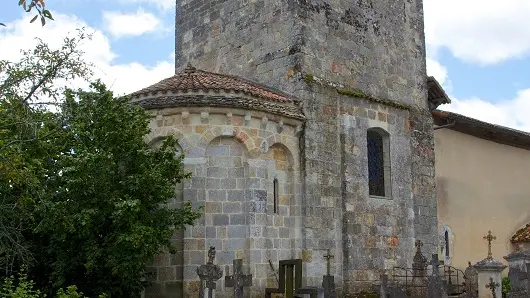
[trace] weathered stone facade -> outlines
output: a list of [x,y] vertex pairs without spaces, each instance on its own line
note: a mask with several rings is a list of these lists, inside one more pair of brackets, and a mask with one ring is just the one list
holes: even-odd
[[[183,237],[184,251],[180,259],[176,257],[174,281],[183,280],[183,296],[196,295],[199,283],[194,269],[204,261],[208,246],[216,246],[219,266],[230,265],[233,258],[243,258],[246,268],[254,277],[251,297],[263,297],[263,289],[276,283],[268,261],[277,265],[277,259],[303,258],[304,264],[304,284],[311,286],[319,286],[326,271],[324,255],[329,248],[335,255],[332,270],[340,296],[369,288],[384,270],[395,266],[410,267],[416,239],[423,241],[425,254],[435,253],[438,245],[434,172],[433,122],[428,109],[422,1],[340,0],[177,0],[176,68],[179,72],[189,63],[200,69],[240,76],[278,89],[301,99],[305,120],[284,114],[280,116],[239,106],[203,108],[193,104],[169,108],[149,106],[155,109],[151,139],[168,134],[179,136],[186,157],[185,164],[194,177],[184,183],[183,198],[205,205],[205,213],[198,225],[187,230]],[[388,134],[389,154],[389,190],[384,197],[369,196],[367,130],[375,127]],[[160,278],[159,267],[158,292],[151,297],[175,297],[162,289],[173,282]],[[271,213],[274,193],[274,177],[280,182],[278,214]],[[219,282],[217,297],[229,294]],[[216,93],[208,96],[232,97]]]

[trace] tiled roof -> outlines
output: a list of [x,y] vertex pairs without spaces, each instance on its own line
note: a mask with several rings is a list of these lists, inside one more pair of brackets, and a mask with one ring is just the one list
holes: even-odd
[[428,92],[428,96],[429,108],[432,110],[436,109],[439,106],[443,104],[447,104],[452,103],[450,99],[439,83],[434,77],[430,76],[427,80]]
[[526,242],[530,242],[530,223],[524,227],[518,230],[511,238],[511,242],[513,243]]
[[213,91],[217,92],[222,91],[241,93],[256,97],[265,100],[286,103],[296,101],[289,96],[273,89],[238,77],[195,69],[190,64],[184,71],[136,92],[132,93],[131,96],[136,97],[163,94],[170,92],[179,92],[186,93],[202,91]]

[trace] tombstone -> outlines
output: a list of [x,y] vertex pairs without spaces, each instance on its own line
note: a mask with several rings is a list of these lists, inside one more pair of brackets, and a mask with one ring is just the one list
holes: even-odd
[[424,297],[426,294],[426,286],[427,282],[426,277],[427,265],[427,261],[426,257],[422,253],[421,248],[423,244],[421,240],[417,240],[415,244],[416,248],[416,252],[414,257],[412,266],[413,272],[411,291],[412,296],[419,297]]
[[501,276],[502,272],[507,266],[499,261],[493,259],[492,255],[491,246],[491,242],[497,238],[491,234],[491,231],[488,231],[488,235],[483,238],[488,241],[488,256],[483,260],[475,264],[474,267],[478,273],[478,294],[479,298],[491,298],[496,297],[501,298],[502,293],[501,290],[502,290],[500,286],[494,286],[497,284],[501,285]]
[[464,274],[465,278],[465,287],[466,297],[469,298],[477,298],[478,296],[478,273],[476,269],[471,265],[471,262],[468,262],[468,266],[465,270]]
[[439,273],[439,265],[438,254],[433,254],[431,262],[432,268],[432,274],[428,277],[427,282],[427,298],[447,298],[448,296],[446,286],[442,278]]
[[334,258],[334,257],[335,256],[331,255],[329,248],[327,252],[327,253],[324,257],[326,260],[327,275],[323,276],[323,281],[322,286],[325,298],[336,298],[337,296],[335,288],[334,276],[332,275],[331,274],[331,267],[330,260]]
[[278,288],[265,288],[265,298],[271,298],[273,294],[283,294],[285,298],[290,298],[301,297],[298,295],[309,295],[310,298],[317,298],[319,294],[319,289],[312,287],[302,288],[302,259],[294,259],[290,260],[281,260],[279,263],[279,284]]
[[526,297],[530,295],[529,288],[528,273],[527,266],[530,265],[530,251],[521,250],[520,248],[516,250],[503,258],[508,262],[509,272],[508,276],[510,280],[510,292],[507,293],[507,298],[518,297]]
[[388,284],[388,275],[386,274],[381,274],[380,277],[381,282],[380,287],[379,294],[380,292],[380,298],[386,298],[390,297],[390,294]]
[[243,259],[235,259],[233,263],[234,274],[230,277],[229,272],[228,264],[226,270],[225,283],[225,287],[232,287],[234,290],[234,298],[243,298],[244,287],[248,287],[252,286],[252,274],[244,275],[242,271],[242,267]]
[[199,294],[199,298],[213,298],[216,287],[216,281],[222,277],[223,273],[221,269],[218,265],[213,264],[215,257],[215,247],[210,247],[208,254],[208,263],[197,267],[197,273],[201,281],[201,286]]

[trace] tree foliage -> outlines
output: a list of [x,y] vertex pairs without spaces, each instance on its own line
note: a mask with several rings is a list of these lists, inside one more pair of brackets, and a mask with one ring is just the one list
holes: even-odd
[[168,227],[183,228],[199,217],[188,201],[178,209],[169,209],[166,203],[175,196],[175,185],[189,176],[182,171],[182,156],[175,156],[177,141],[169,136],[161,148],[155,149],[148,146],[143,138],[149,132],[148,125],[149,117],[143,109],[131,106],[127,98],[116,98],[100,82],[93,84],[93,92],[77,91],[68,91],[62,109],[62,129],[55,142],[57,148],[46,184],[47,193],[38,206],[39,224],[37,235],[42,254],[38,259],[48,260],[40,266],[44,269],[36,276],[42,276],[47,272],[53,272],[49,279],[54,285],[53,290],[67,284],[75,284],[84,292],[90,295],[107,293],[114,297],[134,297],[144,288],[145,266],[155,255],[171,245],[170,241],[174,230]]
[[[53,20],[53,17],[50,11],[45,8],[46,6],[45,0],[32,0],[28,2],[27,0],[19,0],[18,5],[23,8],[25,12],[29,13],[33,11],[36,11],[36,15],[30,20],[31,23],[35,22],[40,16],[41,25],[44,26],[46,23],[46,19]],[[5,26],[5,24],[1,23],[0,22],[0,26]]]
[[[79,39],[65,39],[65,45],[59,50],[50,50],[42,41],[34,51],[27,52],[23,59],[18,63],[0,62],[0,209],[0,261],[6,273],[27,264],[29,277],[34,280],[38,289],[50,296],[62,288],[74,285],[91,298],[103,293],[113,297],[135,297],[146,285],[145,265],[157,254],[171,247],[171,239],[175,230],[192,224],[201,215],[186,201],[178,208],[168,208],[167,202],[175,197],[175,185],[190,175],[183,173],[182,156],[176,156],[177,139],[167,137],[160,148],[150,148],[143,139],[149,132],[149,117],[145,110],[131,105],[127,97],[116,98],[99,80],[92,84],[90,91],[63,89],[57,85],[57,79],[85,78],[90,72],[90,67],[83,63],[77,45],[85,37],[81,32]],[[55,107],[53,111],[43,108],[51,105]]]
[[83,54],[79,49],[79,44],[90,36],[84,34],[84,30],[80,30],[75,38],[66,38],[62,47],[57,50],[50,49],[41,39],[35,49],[25,51],[22,59],[16,62],[8,61],[0,61],[0,271],[9,276],[15,264],[30,265],[33,259],[26,240],[22,234],[31,229],[34,224],[32,210],[36,201],[43,195],[42,181],[46,179],[46,158],[55,151],[50,141],[59,130],[58,116],[45,109],[45,105],[56,105],[65,89],[57,84],[57,80],[72,80],[82,78],[88,78],[91,74],[91,66],[83,62],[81,58]]

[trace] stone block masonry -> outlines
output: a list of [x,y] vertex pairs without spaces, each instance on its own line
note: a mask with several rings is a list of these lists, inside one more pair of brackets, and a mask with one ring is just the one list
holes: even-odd
[[[295,197],[300,196],[296,204],[283,219],[284,228],[293,220],[298,228],[290,230],[299,237],[289,243],[304,260],[305,285],[318,286],[325,271],[324,253],[331,248],[336,256],[333,270],[340,295],[357,292],[368,287],[385,270],[397,266],[408,266],[414,252],[414,239],[420,239],[425,243],[424,250],[427,255],[435,252],[437,232],[432,121],[427,109],[426,75],[422,1],[372,0],[185,0],[177,1],[176,68],[181,71],[189,61],[197,68],[240,76],[281,90],[301,99],[306,120],[300,140],[289,148],[290,154],[299,154],[299,180],[293,183]],[[368,196],[367,129],[375,127],[389,134],[391,195],[387,197]],[[271,247],[282,247],[288,243],[281,236],[287,233],[256,213],[249,231],[256,231],[264,251],[252,250],[252,243],[247,244],[249,254],[265,260],[271,257],[284,258],[282,251],[265,250]],[[259,171],[273,166],[264,157],[258,162],[247,156],[249,177],[246,181],[251,187],[249,211],[258,212],[266,208],[260,199],[271,186],[263,185]],[[185,194],[209,201],[211,195],[184,188]],[[200,165],[193,169],[210,183],[215,184]],[[198,148],[200,154],[188,157],[197,164],[207,162],[199,158],[205,149]],[[230,222],[232,214],[237,219],[235,213],[215,218],[220,223]],[[236,206],[216,206],[217,210],[235,210]],[[224,226],[215,226],[223,237],[227,231]],[[212,203],[224,195],[212,192]],[[258,233],[256,228],[266,222],[269,226]],[[256,265],[266,273],[267,264]],[[205,225],[215,220],[205,216]],[[193,133],[189,127],[182,133]]]
[[[176,238],[176,245],[181,244],[182,252],[174,256],[166,255],[158,256],[154,265],[148,268],[157,272],[154,286],[146,290],[145,297],[198,297],[199,286],[196,271],[197,266],[205,263],[207,249],[212,246],[216,247],[216,263],[223,268],[232,266],[234,258],[242,259],[244,273],[253,275],[253,285],[247,290],[252,297],[263,297],[265,287],[275,281],[269,263],[277,264],[280,259],[302,258],[301,229],[301,204],[299,160],[299,129],[300,121],[276,116],[261,112],[219,108],[184,108],[159,109],[151,124],[152,133],[146,139],[153,145],[165,135],[173,135],[179,139],[184,155],[185,171],[192,173],[192,178],[183,183],[181,199],[190,200],[197,206],[204,205],[204,214],[198,222]],[[232,297],[233,291],[218,283],[215,297]],[[174,260],[175,266],[169,268],[169,260]],[[174,284],[180,286],[172,288],[173,293],[167,289]]]

